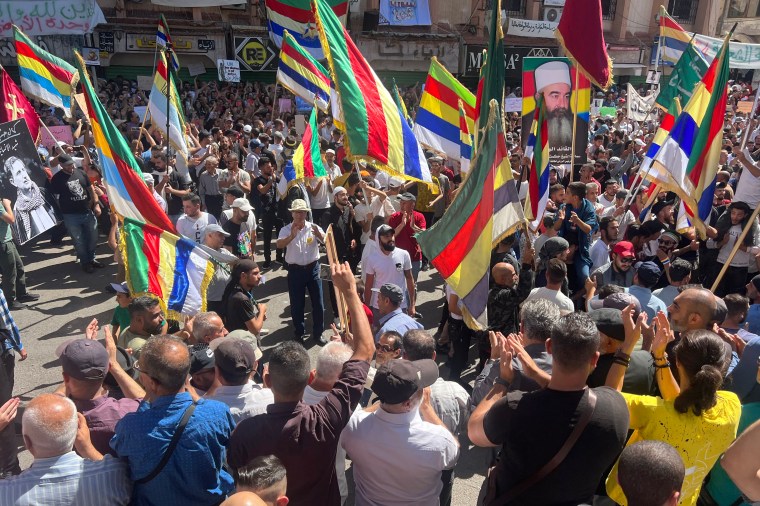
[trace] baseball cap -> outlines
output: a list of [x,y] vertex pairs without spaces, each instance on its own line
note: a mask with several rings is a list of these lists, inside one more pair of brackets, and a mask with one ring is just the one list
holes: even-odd
[[254,369],[256,358],[254,349],[250,342],[240,339],[232,339],[224,338],[222,342],[213,349],[215,364],[221,371],[229,374],[240,376],[250,374]]
[[395,177],[391,177],[389,180],[389,187],[395,188],[403,186],[404,182],[402,179]]
[[613,253],[624,257],[629,258],[635,257],[635,249],[632,243],[628,241],[621,241],[616,243],[612,251]]
[[258,139],[254,138],[249,142],[249,145],[251,149],[254,149],[262,147],[263,145]]
[[121,282],[123,283],[111,283],[110,285],[116,293],[121,293],[129,295],[130,294],[127,283],[125,282]]
[[751,282],[754,286],[756,290],[760,291],[760,274],[758,274],[751,279]]
[[383,403],[392,404],[399,404],[409,399],[420,389],[432,385],[439,376],[438,367],[434,360],[428,359],[413,361],[401,359],[394,359],[380,366],[377,371],[373,383],[373,391]]
[[398,285],[390,283],[386,283],[379,288],[372,288],[372,291],[376,292],[388,298],[396,304],[400,304],[403,300],[404,296],[402,289]]
[[226,191],[226,193],[235,197],[235,199],[244,197],[244,192],[239,187],[235,186],[230,186]]
[[636,320],[641,312],[641,303],[635,296],[627,292],[617,292],[609,295],[602,300],[602,308],[610,308],[617,309],[621,311],[629,305],[633,304],[634,305],[632,317]]
[[634,141],[635,144],[641,147],[645,146],[646,144],[642,139],[636,138]]
[[244,198],[236,198],[231,205],[232,208],[238,208],[242,210],[243,211],[251,211],[253,208],[248,201]]
[[250,125],[246,125],[243,127],[243,131],[247,134],[251,133],[252,129],[252,126]]
[[327,149],[325,152],[325,154],[330,154],[334,155],[336,154],[334,150],[332,149]]
[[239,329],[231,332],[226,336],[212,340],[209,346],[214,351],[221,344],[227,340],[235,339],[247,342],[253,347],[255,359],[259,360],[264,356],[258,344],[258,338],[252,333],[246,330]]
[[109,368],[109,355],[103,344],[97,341],[89,339],[75,339],[65,342],[56,349],[55,354],[60,358],[63,371],[70,376],[79,380],[104,380]]
[[58,160],[61,165],[74,164],[74,161],[72,157],[67,154],[62,154],[58,156]]
[[406,192],[399,195],[399,200],[404,201],[416,201],[416,198],[412,193]]
[[205,343],[198,343],[200,344],[195,344],[189,347],[190,355],[190,374],[194,374],[201,371],[213,368],[215,364],[215,358],[214,351]]
[[614,308],[602,308],[590,313],[590,315],[598,330],[609,337],[621,342],[625,340],[625,332],[622,319],[622,314],[621,310]]
[[220,226],[221,225],[215,224],[210,224],[205,227],[205,234],[207,234],[211,232],[217,232],[222,234],[225,236],[229,236],[231,235]]
[[651,261],[647,261],[643,262],[638,262],[634,265],[634,269],[638,275],[640,281],[646,285],[652,286],[657,283],[662,273],[658,265]]

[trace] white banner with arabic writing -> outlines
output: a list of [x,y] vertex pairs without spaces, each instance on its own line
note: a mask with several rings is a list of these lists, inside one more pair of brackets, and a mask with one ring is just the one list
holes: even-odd
[[81,35],[92,32],[97,25],[107,23],[103,13],[95,0],[1,0],[0,5],[0,38],[6,37],[13,38],[12,24],[17,24],[28,36],[49,35]]
[[554,33],[558,25],[558,22],[540,21],[509,18],[507,24],[507,35],[540,38],[555,38]]
[[[760,68],[760,44],[742,43],[731,41],[729,48],[730,60],[729,65],[731,68],[742,69],[755,69]],[[714,38],[699,34],[694,37],[694,44],[702,53],[708,62],[711,62],[717,55],[723,43],[723,39]]]
[[641,97],[630,83],[628,83],[626,100],[627,106],[627,118],[636,121],[644,121],[646,118],[649,112],[654,106],[657,94],[653,93],[650,94],[645,97]]

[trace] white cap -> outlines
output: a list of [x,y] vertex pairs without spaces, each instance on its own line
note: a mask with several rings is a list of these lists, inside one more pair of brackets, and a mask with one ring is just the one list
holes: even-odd
[[561,83],[571,86],[569,66],[565,63],[561,61],[550,61],[539,66],[534,72],[537,92],[541,92],[546,87],[552,84]]
[[340,186],[338,186],[334,188],[332,193],[334,197],[335,196],[340,193],[343,192],[347,192],[347,191],[344,187]]
[[253,208],[250,204],[247,199],[243,198],[236,198],[231,205],[231,208],[238,208],[242,210],[243,211],[251,211]]
[[336,154],[334,150],[332,149],[327,149],[325,152],[325,154],[331,154],[335,155]]
[[252,126],[250,125],[245,125],[243,128],[244,133],[248,134],[251,133],[252,129]]
[[153,176],[152,175],[147,173],[143,173],[142,176],[144,182],[148,185],[153,186],[155,185],[155,181]]
[[221,227],[220,225],[216,224],[210,224],[205,227],[204,232],[206,235],[211,232],[216,232],[220,233],[225,236],[229,236],[230,234]]
[[395,177],[391,177],[389,180],[389,187],[393,187],[395,188],[403,186],[404,182],[402,179]]

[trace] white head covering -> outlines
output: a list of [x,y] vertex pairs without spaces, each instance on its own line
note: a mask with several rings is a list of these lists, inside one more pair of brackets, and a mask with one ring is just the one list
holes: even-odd
[[537,92],[540,92],[547,86],[558,83],[564,83],[571,87],[570,75],[569,68],[567,64],[561,61],[550,61],[539,66],[534,72]]

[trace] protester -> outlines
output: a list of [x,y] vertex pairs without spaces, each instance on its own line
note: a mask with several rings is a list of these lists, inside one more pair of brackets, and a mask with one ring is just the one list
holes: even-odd
[[130,303],[128,307],[130,318],[130,325],[119,334],[117,344],[120,348],[131,350],[134,355],[138,357],[141,347],[152,337],[156,335],[166,334],[168,327],[164,315],[157,298],[148,296],[141,296],[133,299]]
[[373,308],[373,312],[380,312],[378,292],[372,292],[387,284],[406,288],[398,304],[401,309],[406,309],[407,313],[413,317],[416,312],[415,306],[416,294],[415,283],[413,275],[413,266],[409,253],[405,249],[396,246],[395,233],[391,226],[383,224],[378,227],[375,233],[375,238],[377,246],[362,262],[362,271],[365,276],[365,288],[364,299]]
[[618,477],[628,505],[647,505],[674,506],[678,504],[681,497],[681,490],[685,474],[684,464],[679,454],[671,445],[661,441],[640,441],[625,448],[619,459]]
[[[2,290],[0,290],[0,401],[5,411],[10,406],[10,411],[15,412],[14,405],[18,407],[18,398],[14,402],[13,393],[15,381],[15,355],[19,354],[19,362],[27,359],[28,353],[22,343],[19,330],[11,314],[8,303]],[[13,424],[9,420],[5,426],[0,427],[0,478],[19,474],[21,471],[17,454],[18,452]]]
[[261,333],[267,312],[267,305],[256,301],[251,291],[260,284],[262,276],[257,264],[251,260],[240,260],[233,267],[229,280],[222,296],[222,300],[226,305],[224,309],[224,317],[225,327],[231,331],[240,329],[247,330],[257,336]]
[[39,295],[27,292],[24,265],[15,245],[11,227],[15,222],[15,216],[8,199],[0,199],[0,273],[2,273],[2,289],[9,304],[10,309],[16,310],[25,308],[24,302],[33,302],[39,299]]
[[201,210],[201,198],[197,195],[191,193],[181,196],[184,213],[177,221],[176,227],[179,234],[192,240],[201,245],[204,240],[205,230],[208,225],[216,224],[217,220],[214,216]]
[[[286,495],[287,483],[286,469],[280,460],[274,455],[255,457],[245,466],[238,469],[236,475],[236,490],[240,493],[249,493],[253,494],[268,506],[287,506],[289,499]],[[232,500],[232,496],[228,501]]]

